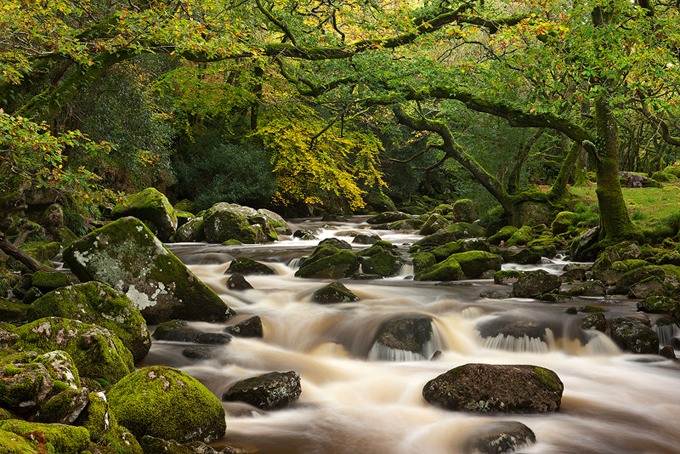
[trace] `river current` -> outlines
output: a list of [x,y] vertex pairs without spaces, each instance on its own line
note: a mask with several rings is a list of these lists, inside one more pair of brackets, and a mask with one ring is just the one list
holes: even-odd
[[[283,239],[273,244],[233,246],[182,243],[167,245],[197,276],[213,288],[238,315],[224,324],[191,323],[205,331],[223,332],[225,327],[256,315],[262,318],[264,338],[235,338],[228,344],[213,347],[216,355],[211,359],[190,359],[181,355],[187,344],[156,341],[142,365],[165,364],[180,368],[200,380],[219,397],[238,380],[273,371],[298,371],[302,380],[301,398],[286,409],[264,412],[242,403],[223,402],[227,416],[227,435],[214,446],[230,445],[265,454],[417,454],[463,453],[465,442],[481,430],[502,421],[521,421],[534,431],[537,442],[520,450],[525,453],[680,453],[680,368],[676,362],[653,355],[635,355],[623,352],[602,333],[588,332],[587,338],[571,335],[577,315],[566,314],[566,307],[597,303],[607,308],[606,316],[635,313],[635,301],[598,299],[547,304],[530,299],[490,299],[479,295],[486,290],[511,291],[488,280],[448,283],[414,282],[407,264],[398,277],[376,280],[342,280],[343,284],[361,298],[359,302],[323,305],[309,301],[313,292],[332,281],[294,278],[300,258],[310,253],[321,238],[336,237],[352,242],[354,232],[373,233],[405,249],[421,237],[415,234],[371,230],[361,219],[348,223],[323,223],[319,221],[302,221],[296,226],[314,231],[319,240]],[[561,407],[558,413],[535,415],[490,415],[452,412],[431,406],[421,395],[425,383],[452,368],[468,363],[531,364],[554,370],[565,385]],[[436,337],[431,348],[434,360],[403,351],[376,351],[372,343],[380,323],[403,314],[431,316]],[[549,327],[544,339],[500,336],[483,339],[477,329],[478,325],[502,318],[526,320]],[[277,276],[245,276],[254,289],[242,291],[227,290],[225,270],[236,257],[249,257],[276,268]],[[557,274],[565,263],[547,259],[541,267]],[[659,334],[670,339],[680,332],[667,332]]]

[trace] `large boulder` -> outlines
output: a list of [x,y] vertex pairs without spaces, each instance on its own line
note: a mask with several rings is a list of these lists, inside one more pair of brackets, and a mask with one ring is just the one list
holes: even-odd
[[222,243],[229,240],[235,240],[247,244],[264,243],[277,240],[278,236],[270,216],[262,213],[250,207],[223,202],[214,205],[203,213],[204,221],[203,229],[207,241],[211,243]]
[[447,260],[454,260],[458,262],[465,276],[470,279],[477,279],[492,271],[497,271],[501,270],[502,260],[501,256],[488,252],[476,250],[478,251],[473,251],[463,252],[451,255]]
[[513,296],[520,298],[533,298],[545,293],[547,293],[559,289],[562,283],[560,277],[549,273],[543,270],[538,270],[532,271],[523,272],[513,284]]
[[409,316],[391,319],[382,324],[375,335],[372,348],[369,354],[370,359],[387,360],[411,360],[430,359],[434,352],[434,337],[431,318],[424,316]]
[[179,370],[164,366],[155,366],[140,369],[121,380],[108,391],[106,395],[110,409],[121,425],[127,428],[138,438],[148,435],[165,439],[172,439],[182,443],[192,441],[210,442],[222,437],[226,429],[225,414],[220,400],[196,379]]
[[94,281],[86,283],[74,285],[55,290],[41,297],[32,303],[27,312],[28,317],[32,320],[51,316],[75,319],[88,323],[105,327],[116,334],[133,355],[134,361],[138,362],[146,356],[151,346],[151,337],[145,321],[140,312],[129,298],[120,292],[103,283]]
[[460,264],[455,257],[451,257],[415,273],[414,280],[419,281],[452,281],[465,279],[465,275]]
[[298,399],[301,393],[301,380],[299,374],[293,370],[288,372],[272,372],[240,381],[230,387],[222,396],[222,401],[241,401],[263,410],[272,410],[287,407],[292,402]]
[[367,223],[375,225],[378,224],[383,224],[395,222],[403,220],[409,220],[413,218],[413,216],[409,214],[403,212],[397,211],[390,211],[388,212],[384,212],[377,215],[371,217],[366,220]]
[[526,365],[509,365],[467,364],[450,370],[428,382],[423,389],[423,395],[426,400],[434,405],[455,411],[491,413],[540,413],[559,411],[564,386],[558,376],[552,371],[538,366]]
[[92,443],[96,446],[98,450],[92,452],[111,453],[143,454],[142,448],[132,433],[126,428],[119,424],[116,417],[110,410],[105,394],[102,392],[91,392],[88,396],[88,404],[74,424],[83,427],[88,430]]
[[134,370],[134,364],[132,355],[119,338],[112,332],[105,328],[75,320],[56,317],[46,317],[21,326],[16,329],[19,339],[13,347],[20,350],[44,353],[56,350],[64,350],[71,356],[81,377],[97,381],[101,384],[107,384],[114,383]]
[[149,324],[156,324],[173,319],[212,321],[226,320],[234,313],[216,293],[200,280],[173,254],[163,245],[141,221],[132,217],[120,219],[92,232],[74,243],[64,251],[64,261],[82,282],[94,280],[105,283],[127,295]]
[[614,318],[611,322],[611,331],[610,336],[618,346],[624,350],[640,354],[657,354],[659,351],[659,338],[657,333],[651,328],[651,324],[649,320],[622,316]]
[[111,214],[114,219],[131,216],[133,216],[141,220],[163,241],[169,241],[177,229],[178,221],[174,209],[168,200],[166,196],[154,188],[147,188],[140,192],[127,196],[115,206]]
[[361,261],[361,268],[364,273],[370,275],[375,275],[381,277],[387,277],[394,276],[398,274],[404,262],[396,247],[390,243],[385,241],[379,241],[379,242],[360,252],[358,255]]
[[479,217],[477,206],[473,200],[469,199],[459,199],[454,202],[453,207],[453,211],[454,217],[458,222],[472,223],[478,219]]

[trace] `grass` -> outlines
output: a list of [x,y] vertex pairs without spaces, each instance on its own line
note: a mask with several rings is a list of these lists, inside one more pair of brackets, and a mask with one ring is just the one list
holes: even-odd
[[[656,239],[660,239],[677,235],[680,228],[680,183],[665,184],[662,188],[622,188],[624,199],[627,205],[630,217],[637,229],[646,236]],[[595,184],[584,186],[572,186],[569,191],[581,200],[576,209],[580,216],[592,222],[593,216],[598,216],[597,199],[595,191]]]

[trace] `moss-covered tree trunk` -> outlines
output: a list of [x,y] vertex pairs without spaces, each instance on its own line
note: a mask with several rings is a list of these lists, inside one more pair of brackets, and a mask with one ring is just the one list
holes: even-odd
[[610,105],[602,95],[596,102],[595,109],[595,115],[597,134],[596,150],[598,159],[596,168],[597,178],[597,186],[596,191],[600,212],[601,226],[605,241],[612,242],[631,237],[633,233],[633,226],[624,200],[619,178],[618,139],[616,123]]

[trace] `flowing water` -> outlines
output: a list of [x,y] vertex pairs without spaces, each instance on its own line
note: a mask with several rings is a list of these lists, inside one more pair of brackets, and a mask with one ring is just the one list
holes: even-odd
[[[412,281],[408,264],[397,277],[379,280],[343,280],[344,284],[360,298],[359,302],[323,305],[310,302],[311,294],[331,281],[294,278],[300,257],[309,254],[318,242],[287,239],[268,245],[223,246],[200,244],[171,244],[171,249],[239,314],[224,324],[193,323],[205,331],[222,332],[225,327],[257,314],[263,320],[263,339],[234,338],[229,344],[216,347],[216,357],[206,360],[187,359],[181,354],[187,344],[156,341],[143,365],[166,364],[180,368],[200,380],[219,397],[238,380],[273,371],[298,371],[303,381],[301,398],[286,409],[266,413],[242,403],[224,402],[227,418],[227,435],[214,446],[229,444],[262,453],[394,454],[463,452],[464,443],[481,429],[501,421],[520,421],[532,429],[538,441],[521,449],[526,453],[680,453],[680,369],[676,362],[649,355],[634,355],[621,352],[606,336],[595,332],[577,334],[574,326],[579,317],[565,314],[566,307],[580,303],[545,304],[529,299],[486,299],[479,294],[488,289],[510,291],[487,280],[438,284]],[[429,405],[420,394],[426,382],[451,368],[468,363],[533,364],[554,370],[565,384],[560,412],[546,415],[484,415],[446,411]],[[372,345],[377,328],[386,320],[402,314],[431,316],[436,339],[429,346],[428,358],[404,351],[380,351]],[[276,268],[277,276],[246,276],[254,288],[246,291],[227,291],[225,271],[234,258],[248,256]],[[482,339],[475,327],[504,318],[531,321],[548,328],[543,339],[502,336]],[[324,225],[317,221],[299,225],[316,231],[318,238],[334,236],[351,241],[353,231],[366,233],[367,223]],[[635,312],[634,301],[604,300],[580,302],[607,306],[607,316]],[[404,247],[420,239],[417,235],[378,231],[381,238]],[[552,260],[541,267],[558,272],[564,263]],[[664,332],[668,340],[679,332]]]

